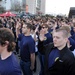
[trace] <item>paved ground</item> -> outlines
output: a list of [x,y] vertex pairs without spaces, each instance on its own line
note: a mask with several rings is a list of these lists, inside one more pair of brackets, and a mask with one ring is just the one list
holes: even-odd
[[35,75],[39,75],[40,68],[40,64],[38,56],[36,57],[37,67],[36,73],[33,74]]
[[[40,64],[38,56],[36,56],[37,67],[36,72],[32,75],[39,75],[40,68]],[[19,62],[19,59],[17,55],[16,56]]]

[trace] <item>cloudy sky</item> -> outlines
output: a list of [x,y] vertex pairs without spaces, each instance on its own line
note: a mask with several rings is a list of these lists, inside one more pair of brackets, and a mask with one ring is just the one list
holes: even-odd
[[46,0],[46,13],[50,13],[59,14],[68,14],[69,12],[70,7],[75,7],[75,0]]

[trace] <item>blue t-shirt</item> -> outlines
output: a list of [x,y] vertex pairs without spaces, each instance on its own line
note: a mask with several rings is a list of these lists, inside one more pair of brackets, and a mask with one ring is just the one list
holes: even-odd
[[59,59],[60,54],[59,56],[59,51],[56,47],[56,49],[54,49],[50,52],[48,60],[48,68],[52,67],[54,63],[55,63],[57,59]]
[[35,53],[35,42],[33,38],[31,37],[33,36],[25,36],[22,34],[20,34],[18,39],[20,42],[20,52],[21,60],[28,62],[30,61],[30,54]]
[[14,54],[12,54],[12,55],[7,58],[8,59],[3,60],[2,61],[0,57],[0,75],[22,75],[21,72],[20,66],[17,61],[17,59],[16,59]]
[[45,45],[50,43],[53,42],[53,39],[50,33],[46,33],[48,34],[45,34],[46,39],[47,38],[43,43]]
[[75,48],[75,39],[74,41],[71,37],[67,38],[69,39],[71,47],[70,48],[70,49],[72,52]]
[[75,42],[75,32],[71,37]]

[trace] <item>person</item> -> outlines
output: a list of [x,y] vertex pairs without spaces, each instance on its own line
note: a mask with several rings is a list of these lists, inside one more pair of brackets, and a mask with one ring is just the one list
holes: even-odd
[[68,32],[69,36],[68,34],[68,43],[67,41],[68,49],[69,47],[71,51],[74,51],[75,47],[75,40],[71,38],[73,37],[72,36],[70,32],[71,31],[71,27],[67,25],[65,25],[59,28],[64,29]]
[[40,42],[41,45],[38,44],[39,48],[40,49],[38,49],[40,53],[45,55],[45,59],[44,70],[44,75],[75,75],[75,59],[73,54],[69,49],[67,46],[68,36],[68,32],[64,29],[59,29],[61,28],[57,29],[53,32],[53,43],[51,43],[47,45],[43,45],[44,36],[43,32],[41,32],[40,39],[41,44]]
[[[74,22],[73,31],[74,32],[73,35],[71,37],[75,42],[75,24]],[[74,51],[72,51],[75,57],[75,48]]]
[[[43,32],[44,32],[45,40],[43,41],[43,45],[49,44],[49,43],[53,42],[52,36],[51,35],[48,31],[48,25],[47,24],[43,24],[41,28],[40,33]],[[40,71],[39,75],[43,75],[44,73],[44,55],[43,55],[38,52],[39,57],[41,66],[41,71]],[[41,45],[40,42],[41,41],[38,41],[39,45]]]
[[35,44],[34,40],[30,34],[31,32],[32,25],[28,23],[25,23],[23,26],[22,30],[22,34],[18,34],[20,33],[19,27],[19,23],[16,27],[16,33],[17,37],[20,42],[20,55],[21,59],[20,64],[24,75],[33,75],[32,72],[34,70],[35,60]]
[[14,35],[10,29],[6,28],[0,28],[0,75],[22,75],[21,72],[21,70],[20,65],[19,65],[17,60],[14,54],[13,53],[14,47],[15,49]]
[[35,42],[35,65],[34,72],[36,72],[37,68],[37,62],[36,61],[38,53],[38,46],[37,48],[38,44],[38,35],[36,34],[38,30],[39,26],[35,27],[33,24],[31,31],[31,35]]
[[75,40],[75,24],[74,22],[73,31],[74,32],[73,35],[70,37]]

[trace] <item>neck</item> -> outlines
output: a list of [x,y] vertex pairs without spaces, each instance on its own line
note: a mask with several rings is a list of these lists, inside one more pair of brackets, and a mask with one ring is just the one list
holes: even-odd
[[4,50],[1,54],[1,59],[4,60],[8,58],[10,55],[11,57],[12,52],[7,52],[7,50]]
[[44,33],[47,34],[49,32],[47,31]]
[[65,43],[63,46],[59,47],[56,47],[60,50],[62,50],[66,45]]
[[23,34],[26,36],[30,36],[30,32],[25,33],[27,34]]

